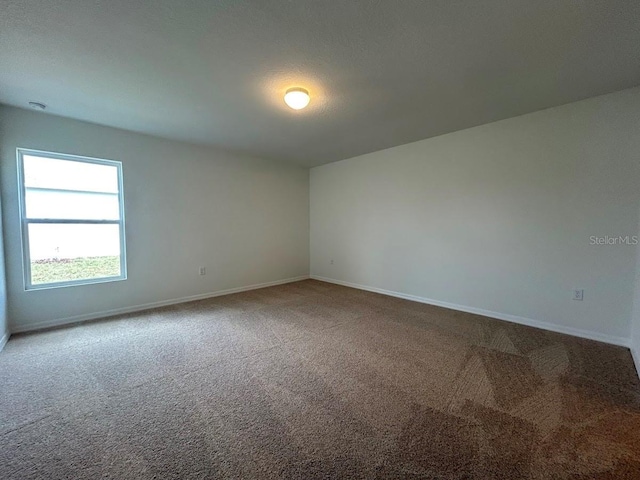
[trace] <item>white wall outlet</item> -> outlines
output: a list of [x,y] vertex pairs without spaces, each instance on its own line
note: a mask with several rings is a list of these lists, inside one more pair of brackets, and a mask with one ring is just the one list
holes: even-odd
[[332,258],[329,263],[331,264],[329,265],[333,265],[334,264],[334,260]]
[[202,266],[203,267],[199,267],[199,275],[203,276],[206,275],[206,268]]
[[573,300],[582,301],[584,298],[584,290],[580,289],[575,289],[573,292]]

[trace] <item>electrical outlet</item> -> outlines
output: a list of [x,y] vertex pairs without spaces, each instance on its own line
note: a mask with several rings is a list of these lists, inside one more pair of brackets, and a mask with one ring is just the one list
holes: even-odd
[[203,276],[206,275],[206,268],[204,267],[199,267],[199,275]]
[[329,263],[331,264],[329,265],[333,265],[334,264],[334,260],[332,258]]
[[584,290],[580,289],[577,289],[573,291],[573,300],[582,301],[584,298]]

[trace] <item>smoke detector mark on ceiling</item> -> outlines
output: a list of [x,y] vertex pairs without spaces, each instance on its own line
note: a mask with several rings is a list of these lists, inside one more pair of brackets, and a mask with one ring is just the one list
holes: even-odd
[[47,108],[45,104],[40,102],[34,102],[30,101],[29,103],[28,101],[29,106],[34,109],[43,111]]

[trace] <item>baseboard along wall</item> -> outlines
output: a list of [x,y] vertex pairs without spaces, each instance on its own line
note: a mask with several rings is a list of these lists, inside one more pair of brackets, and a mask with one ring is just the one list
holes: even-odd
[[[570,335],[587,339],[629,348],[631,343],[628,338],[613,336],[591,331],[562,326],[547,322],[514,315],[491,311],[473,307],[455,304],[417,296],[349,282],[315,275],[311,275],[310,278],[330,283],[386,295],[422,303],[493,318],[564,334]],[[640,365],[636,360],[636,366]],[[637,354],[635,358],[639,358]]]
[[640,352],[634,348],[630,346],[630,351],[635,364],[637,374],[640,378]]
[[229,289],[208,293],[155,302],[134,306],[108,310],[70,317],[53,319],[33,324],[11,328],[11,334],[28,332],[61,326],[71,325],[113,316],[130,313],[199,300],[264,288],[309,279],[308,275],[296,277]]
[[585,330],[562,326],[534,319],[435,300],[417,296],[320,276],[313,275],[296,277],[207,293],[128,307],[63,318],[53,319],[35,324],[13,328],[0,339],[0,352],[8,340],[11,334],[30,332],[55,327],[76,324],[122,314],[131,313],[172,305],[248,291],[304,280],[311,278],[317,280],[395,297],[464,312],[475,314],[564,334],[630,348],[637,369],[640,374],[640,353],[631,348],[629,339]]

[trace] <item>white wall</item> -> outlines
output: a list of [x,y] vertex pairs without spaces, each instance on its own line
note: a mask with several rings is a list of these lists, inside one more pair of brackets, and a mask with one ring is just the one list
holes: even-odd
[[[311,169],[311,275],[401,293],[524,322],[547,322],[548,328],[618,343],[628,343],[635,271],[635,246],[591,246],[589,236],[634,235],[638,232],[638,208],[640,201],[640,89],[633,89],[457,132]],[[572,301],[573,288],[585,289],[585,301]]]
[[[0,128],[3,222],[4,226],[9,318],[13,332],[49,324],[55,320],[86,316],[96,313],[307,275],[309,266],[309,170],[288,164],[243,156],[25,110],[1,106],[0,111]],[[128,281],[25,292],[23,286],[16,172],[16,147],[22,147],[123,161],[127,243]],[[206,266],[207,274],[202,277],[197,273],[200,265]]]

